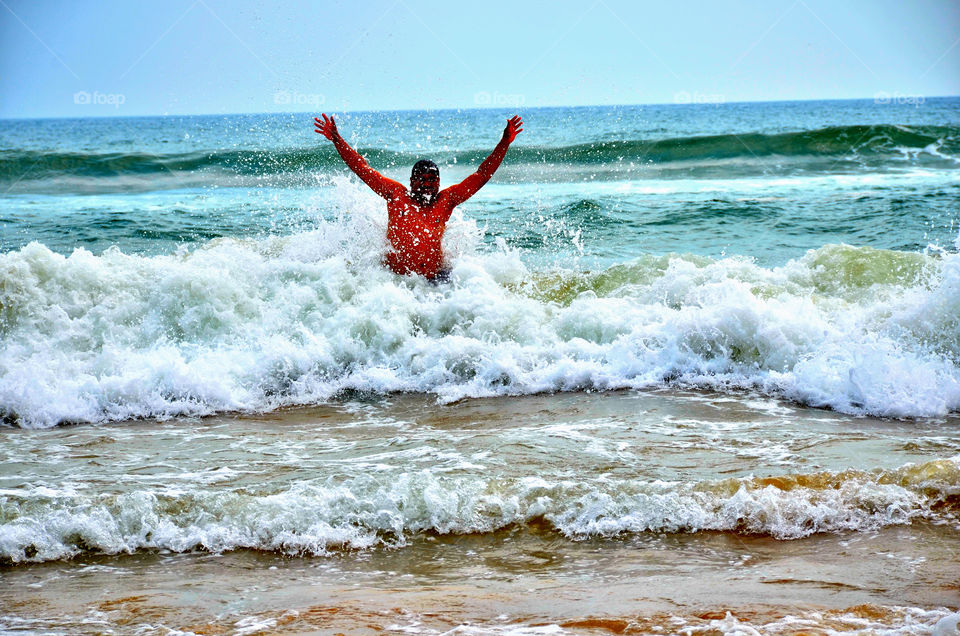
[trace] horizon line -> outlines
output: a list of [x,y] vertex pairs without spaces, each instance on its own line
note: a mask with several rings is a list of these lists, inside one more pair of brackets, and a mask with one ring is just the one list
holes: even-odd
[[[726,105],[826,102],[872,101],[877,102],[879,98],[875,94],[869,97],[768,100],[709,101],[683,103],[678,101],[639,103],[563,105],[546,105],[525,107],[521,104],[515,107],[505,106],[489,106],[430,108],[365,109],[329,111],[344,114],[399,113],[422,112],[503,111],[520,112],[525,109],[534,110],[564,108],[604,108],[660,106],[693,107],[693,106],[718,108]],[[116,115],[94,115],[78,116],[72,115],[32,117],[0,117],[0,121],[32,121],[88,119],[120,119],[182,117],[215,117],[306,114],[328,112],[322,108],[318,110],[288,111],[253,111],[222,113],[166,114]],[[960,98],[960,95],[939,95],[935,96],[905,95],[903,97],[921,97],[925,100]],[[896,97],[893,93],[887,97]]]

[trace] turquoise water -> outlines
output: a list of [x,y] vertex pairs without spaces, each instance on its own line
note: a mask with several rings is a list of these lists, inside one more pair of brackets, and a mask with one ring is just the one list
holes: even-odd
[[[756,391],[846,413],[904,417],[940,416],[960,409],[960,255],[960,98],[880,105],[869,101],[533,109],[523,113],[526,127],[492,181],[456,211],[443,238],[453,284],[437,287],[382,270],[386,216],[383,203],[348,172],[329,142],[315,134],[308,114],[16,121],[0,121],[0,336],[0,414],[21,426],[272,409],[289,404],[316,404],[354,391],[434,393],[440,400],[572,390],[673,386]],[[339,128],[376,168],[403,183],[414,160],[428,156],[440,164],[442,185],[456,182],[471,172],[498,140],[506,112],[478,110],[342,114]]]
[[[484,244],[494,246],[499,237],[533,263],[564,262],[575,256],[602,267],[644,254],[747,255],[766,265],[778,265],[829,242],[917,252],[931,244],[950,248],[958,235],[956,208],[960,197],[960,100],[951,97],[914,104],[877,104],[867,101],[530,109],[524,113],[526,127],[494,181],[461,210],[485,229]],[[349,210],[330,179],[347,172],[331,145],[312,132],[309,114],[16,121],[0,121],[0,251],[16,250],[35,240],[64,255],[81,246],[97,254],[114,244],[126,253],[160,254],[218,237],[257,237],[306,231]],[[412,163],[427,156],[440,163],[444,185],[461,179],[486,156],[498,138],[506,112],[477,110],[343,114],[338,117],[345,136],[382,172],[405,183]]]

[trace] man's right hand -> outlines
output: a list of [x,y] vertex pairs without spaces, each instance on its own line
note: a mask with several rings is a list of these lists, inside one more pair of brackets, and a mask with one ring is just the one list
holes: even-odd
[[324,135],[327,139],[332,141],[338,134],[337,128],[334,120],[332,116],[328,118],[326,114],[322,113],[323,120],[315,117],[315,132]]

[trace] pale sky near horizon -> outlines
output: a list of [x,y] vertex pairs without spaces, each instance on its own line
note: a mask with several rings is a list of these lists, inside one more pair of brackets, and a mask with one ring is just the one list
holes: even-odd
[[880,1],[789,0],[728,2],[645,3],[613,0],[543,3],[493,1],[466,6],[450,1],[376,0],[369,2],[287,2],[276,8],[251,0],[169,0],[165,2],[0,0],[0,118],[112,116],[257,112],[438,109],[501,106],[519,110],[538,106],[867,98],[907,99],[960,94],[960,3],[954,0]]

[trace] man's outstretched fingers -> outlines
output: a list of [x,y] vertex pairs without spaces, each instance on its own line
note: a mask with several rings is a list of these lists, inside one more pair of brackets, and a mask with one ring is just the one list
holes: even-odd
[[322,119],[314,117],[315,123],[315,132],[322,134],[327,138],[333,140],[337,133],[337,129],[333,117],[328,117],[325,113],[321,113]]

